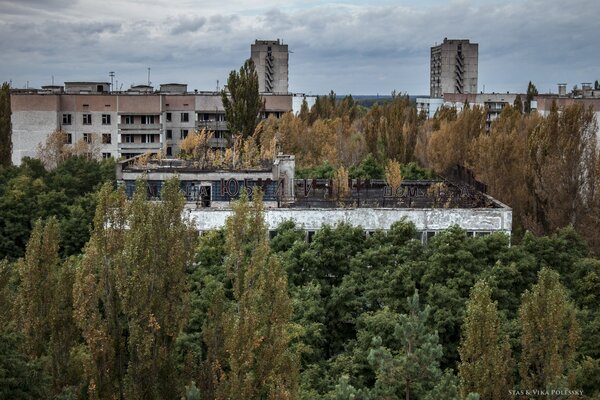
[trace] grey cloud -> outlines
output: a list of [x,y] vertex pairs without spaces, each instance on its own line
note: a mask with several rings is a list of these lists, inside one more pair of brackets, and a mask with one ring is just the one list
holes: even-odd
[[[529,80],[539,80],[542,87],[555,82],[558,75],[569,82],[584,79],[583,74],[595,73],[592,67],[600,64],[600,55],[593,42],[599,27],[600,3],[590,0],[573,0],[566,9],[561,1],[484,2],[470,0],[424,8],[391,5],[381,6],[322,6],[287,11],[271,8],[258,15],[213,15],[190,12],[189,16],[164,18],[158,21],[139,20],[113,22],[102,20],[79,23],[37,18],[30,21],[11,22],[0,16],[0,45],[8,62],[0,66],[0,74],[9,77],[19,75],[25,60],[35,60],[40,76],[47,76],[48,69],[71,63],[83,71],[121,70],[123,80],[127,70],[134,76],[152,65],[156,81],[160,75],[187,82],[200,89],[214,88],[216,79],[225,80],[229,71],[238,68],[250,54],[250,44],[256,39],[283,38],[293,52],[290,56],[290,86],[292,90],[317,93],[334,89],[340,93],[389,93],[393,88],[419,94],[427,93],[429,48],[444,38],[467,38],[480,44],[480,81],[490,90],[516,90]],[[29,65],[27,80],[37,67]],[[587,81],[600,78],[588,75]]]
[[195,17],[189,18],[181,17],[174,25],[171,29],[171,34],[178,35],[184,33],[191,33],[196,32],[202,28],[206,24],[207,20],[205,17]]

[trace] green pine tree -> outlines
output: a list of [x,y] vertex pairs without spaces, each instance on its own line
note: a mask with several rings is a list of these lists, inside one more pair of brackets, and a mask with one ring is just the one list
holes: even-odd
[[429,316],[429,306],[422,310],[419,303],[419,296],[416,291],[413,296],[407,299],[409,313],[400,315],[394,331],[394,336],[398,342],[398,350],[392,350],[381,346],[381,338],[377,337],[373,338],[373,347],[368,355],[369,363],[375,368],[377,381],[375,389],[376,395],[383,399],[396,399],[399,394],[398,386],[403,388],[405,400],[416,398],[414,393],[425,393],[433,388],[442,374],[439,366],[439,362],[442,355],[442,349],[436,332],[431,332],[427,326],[427,320]]

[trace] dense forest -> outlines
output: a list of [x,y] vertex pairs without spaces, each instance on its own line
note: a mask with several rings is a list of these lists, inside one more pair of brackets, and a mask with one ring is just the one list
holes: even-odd
[[[366,235],[361,228],[345,225],[325,226],[307,242],[304,232],[289,221],[279,226],[275,237],[269,241],[260,203],[240,199],[224,229],[199,236],[181,216],[184,201],[174,180],[165,185],[161,202],[148,202],[142,181],[132,200],[114,185],[114,163],[70,155],[50,164],[28,158],[19,166],[0,167],[0,362],[0,398],[15,399],[430,399],[502,399],[516,397],[519,390],[559,390],[562,398],[599,398],[600,392],[600,275],[597,183],[599,162],[593,113],[576,106],[543,117],[522,112],[519,104],[506,108],[486,132],[484,110],[470,106],[460,113],[443,108],[433,120],[424,120],[405,96],[396,96],[389,102],[365,110],[349,97],[339,100],[331,93],[297,115],[261,121],[242,149],[250,153],[273,147],[296,156],[301,175],[331,177],[343,167],[350,177],[383,178],[390,159],[400,162],[404,179],[425,179],[456,164],[467,166],[489,187],[490,193],[514,208],[516,234],[470,237],[456,226],[424,243],[416,239],[416,229],[410,222],[397,221],[389,232]],[[529,398],[553,398],[542,393],[529,394]]]

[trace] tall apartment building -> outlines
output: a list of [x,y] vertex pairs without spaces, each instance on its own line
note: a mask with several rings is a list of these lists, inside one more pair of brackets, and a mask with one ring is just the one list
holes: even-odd
[[478,82],[478,44],[469,42],[469,40],[450,40],[445,37],[443,43],[437,46],[431,47],[430,82],[430,97],[435,98],[441,98],[444,93],[473,94],[477,93]]
[[255,65],[259,80],[259,92],[264,93],[288,93],[288,72],[289,58],[288,45],[283,44],[278,38],[277,40],[257,40],[251,46],[251,58]]
[[[58,129],[67,133],[67,142],[73,144],[81,140],[96,143],[102,157],[127,158],[148,152],[157,153],[161,151],[167,156],[178,155],[180,142],[193,130],[204,128],[213,132],[212,145],[218,147],[226,145],[227,124],[220,92],[188,92],[186,84],[161,84],[159,91],[149,86],[135,86],[124,92],[110,92],[110,84],[105,82],[65,82],[64,86],[45,86],[38,90],[15,90],[11,92],[12,121],[13,164],[20,164],[22,157],[35,157],[38,145],[45,142],[49,134]],[[271,115],[279,117],[292,109],[292,95],[263,94],[265,105],[264,117]]]

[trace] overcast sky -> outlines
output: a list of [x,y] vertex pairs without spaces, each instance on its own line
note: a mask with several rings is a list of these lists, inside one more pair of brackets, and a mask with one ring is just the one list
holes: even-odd
[[393,90],[419,95],[429,93],[429,48],[447,37],[451,39],[468,39],[479,44],[479,90],[494,91],[524,91],[529,80],[533,81],[541,92],[556,91],[556,82],[566,82],[569,86],[600,79],[600,0],[559,0],[353,1],[325,2],[306,0],[275,1],[229,0],[26,0],[0,1],[0,81],[11,80],[14,87],[37,87],[55,82],[86,80],[110,81],[108,71],[115,71],[117,81],[126,89],[132,84],[147,83],[147,68],[151,66],[151,80],[154,85],[169,82],[188,83],[188,89],[214,90],[219,79],[221,88],[230,70],[237,69],[250,54],[250,45],[257,39],[282,39],[290,48],[290,91],[322,95],[332,90],[339,94],[388,94]]

